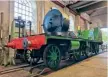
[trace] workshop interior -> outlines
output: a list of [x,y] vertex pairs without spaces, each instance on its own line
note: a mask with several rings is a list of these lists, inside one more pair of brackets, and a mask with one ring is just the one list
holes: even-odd
[[107,0],[54,0],[0,0],[0,77],[54,77],[107,77],[108,69],[108,35],[108,27],[107,18],[108,14],[107,9],[108,9]]

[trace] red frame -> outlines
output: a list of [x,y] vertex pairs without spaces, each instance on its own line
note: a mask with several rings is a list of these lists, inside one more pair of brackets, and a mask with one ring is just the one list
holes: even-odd
[[[26,37],[27,39],[30,43],[30,45],[26,48],[29,49],[40,49],[42,45],[45,45],[46,44],[46,40],[45,35],[37,35],[33,36],[30,36]],[[23,45],[23,41],[25,37],[21,38],[17,38],[10,41],[6,46],[7,47],[15,49],[24,49]]]

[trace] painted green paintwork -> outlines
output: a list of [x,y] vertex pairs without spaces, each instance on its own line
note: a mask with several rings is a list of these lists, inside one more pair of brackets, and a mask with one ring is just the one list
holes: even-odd
[[81,35],[82,33],[81,37],[85,39],[88,39],[89,35],[89,30],[86,30],[82,31]]
[[88,39],[90,40],[94,40],[94,30],[89,30],[89,34]]
[[57,48],[53,47],[50,51],[51,51],[49,56],[47,57],[50,57],[51,60],[56,60],[57,58],[57,51],[56,53]]
[[71,49],[78,49],[80,45],[79,41],[71,41]]
[[50,47],[47,54],[48,54],[47,57],[48,61],[48,65],[53,68],[57,66],[60,59],[60,51],[58,47],[56,46],[52,46],[54,45],[50,46]]
[[47,39],[62,39],[71,40],[71,38],[60,36],[46,36]]
[[98,40],[99,31],[98,28],[94,28],[94,36],[95,40]]
[[94,29],[94,40],[98,41],[102,41],[102,35],[101,30],[97,27],[95,28]]
[[72,38],[60,36],[46,36],[46,40],[49,39],[56,39],[69,40],[74,40],[76,41],[83,40],[79,38],[75,39],[77,38]]
[[48,38],[49,39],[57,39],[62,40],[60,39],[65,40],[70,40],[71,42],[71,47],[72,45],[71,49],[78,49],[80,45],[79,41],[83,39],[74,39],[66,37],[58,36],[46,36],[46,42]]
[[80,37],[84,39],[97,41],[101,41],[102,39],[102,35],[99,28],[95,28],[92,30],[85,30],[81,32],[80,33]]

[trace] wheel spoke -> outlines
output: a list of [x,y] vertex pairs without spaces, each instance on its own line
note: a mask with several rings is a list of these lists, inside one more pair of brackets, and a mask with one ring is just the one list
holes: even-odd
[[49,51],[50,55],[52,52],[50,49]]
[[50,62],[51,67],[53,67],[53,63],[54,64],[52,60]]
[[59,51],[59,49],[57,47],[55,51],[58,53]]
[[49,48],[47,48],[45,55],[46,58],[44,58],[45,60],[43,61],[47,61],[44,63],[46,63],[48,67],[54,69],[52,68],[57,68],[59,64],[60,60],[60,51],[58,47],[59,46],[53,45],[48,45]]
[[51,49],[52,51],[53,53],[54,51],[53,45]]
[[46,56],[50,58],[53,56],[49,55],[50,56]]
[[54,62],[54,65],[56,65],[56,59]]
[[52,51],[52,56],[56,54],[54,53],[56,52]]

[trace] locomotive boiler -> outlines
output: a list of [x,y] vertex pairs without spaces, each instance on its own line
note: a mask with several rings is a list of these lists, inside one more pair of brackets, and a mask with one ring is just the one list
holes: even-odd
[[64,59],[68,59],[73,58],[75,60],[81,60],[79,59],[83,56],[88,57],[92,54],[98,54],[99,52],[99,45],[103,44],[102,43],[101,34],[101,32],[99,28],[94,28],[94,30],[88,30],[80,31],[79,35],[77,37],[74,32],[68,30],[69,28],[69,19],[64,17],[62,13],[59,10],[55,9],[51,9],[46,15],[45,17],[42,25],[45,33],[40,34],[31,36],[26,36],[14,39],[7,43],[6,47],[12,48],[17,50],[18,53],[22,54],[24,58],[28,63],[35,64],[41,59],[42,59],[46,66],[52,69],[57,69],[59,66],[61,60]]

